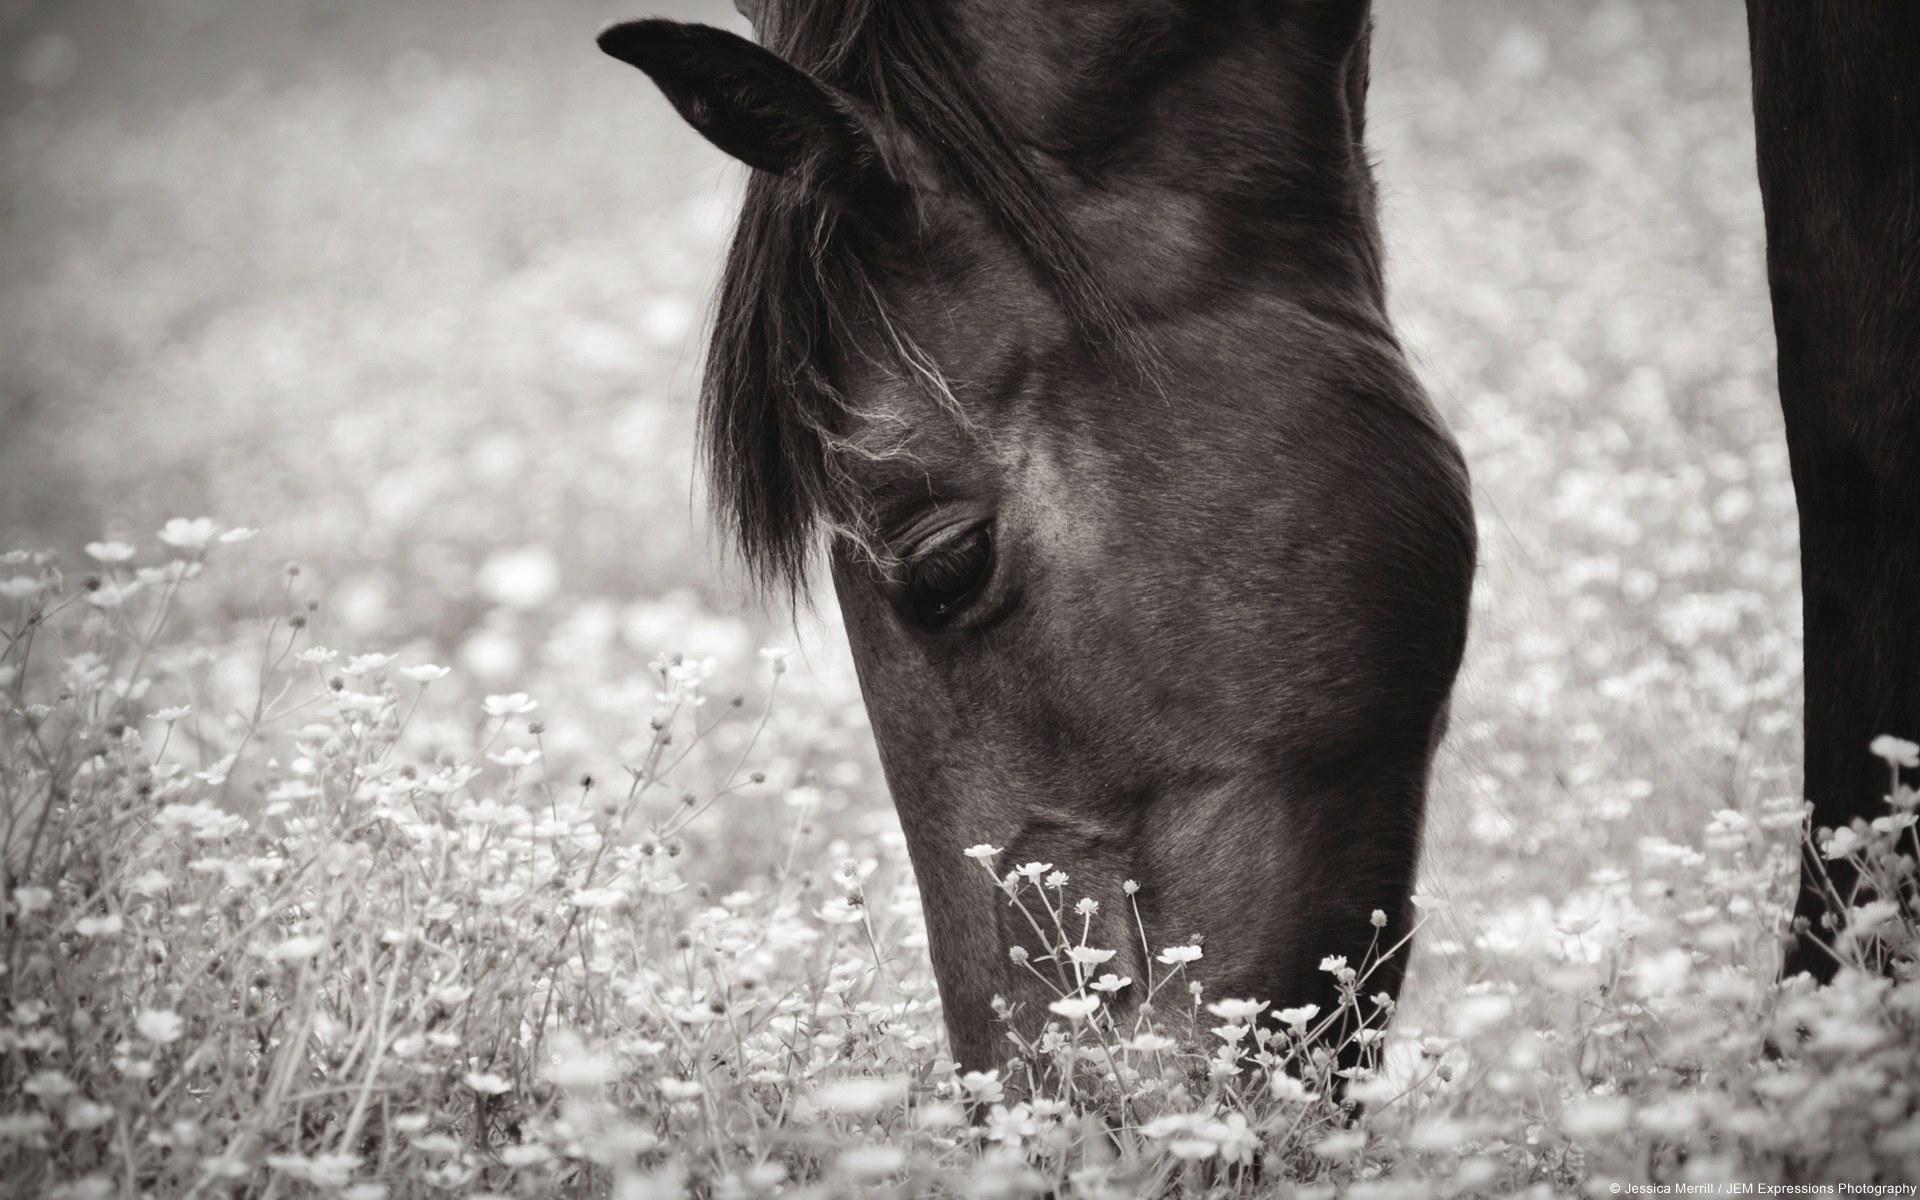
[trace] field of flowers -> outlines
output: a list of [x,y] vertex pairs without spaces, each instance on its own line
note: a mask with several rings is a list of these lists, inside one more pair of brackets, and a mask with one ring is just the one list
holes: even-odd
[[[1739,8],[1674,1],[1382,7],[1372,112],[1400,327],[1474,469],[1485,549],[1472,646],[1434,796],[1416,940],[1324,967],[1344,984],[1338,1011],[1276,1010],[1190,990],[1183,972],[1203,946],[1153,946],[1151,979],[1115,980],[1085,936],[1072,870],[973,851],[1049,947],[1027,965],[1056,985],[1055,1027],[986,1074],[947,1063],[921,917],[830,598],[797,619],[758,610],[707,534],[689,444],[700,325],[739,178],[590,40],[622,5],[75,0],[0,9],[5,216],[0,239],[0,1190],[19,1195],[718,1195],[1606,1195],[1629,1183],[1892,1182],[1920,1178],[1920,995],[1912,913],[1869,900],[1834,952],[1857,966],[1826,991],[1773,982],[1799,837],[1797,553],[1772,365]],[[1886,817],[1818,840],[1816,855],[1858,857],[1889,896],[1910,885],[1892,849],[1914,847],[1916,747],[1889,737]],[[1413,956],[1397,1012],[1366,985],[1378,956]],[[1368,1044],[1379,1066],[1335,1078],[1328,1040]],[[722,22],[729,4],[648,5]],[[1167,1036],[1194,1015],[1206,1045]]]

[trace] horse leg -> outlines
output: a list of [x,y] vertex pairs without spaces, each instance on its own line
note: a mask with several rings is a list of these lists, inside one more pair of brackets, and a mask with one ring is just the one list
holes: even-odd
[[[1868,741],[1884,732],[1912,738],[1920,728],[1920,5],[1889,0],[1747,0],[1759,174],[1765,213],[1768,272],[1778,346],[1778,378],[1799,515],[1803,599],[1806,722],[1804,783],[1816,827],[1838,827],[1882,811],[1887,767],[1867,754]],[[1829,979],[1837,965],[1815,939],[1829,942],[1843,912],[1829,916],[1819,865],[1803,865],[1794,942],[1784,968]],[[1856,881],[1843,862],[1824,864],[1843,902]]]

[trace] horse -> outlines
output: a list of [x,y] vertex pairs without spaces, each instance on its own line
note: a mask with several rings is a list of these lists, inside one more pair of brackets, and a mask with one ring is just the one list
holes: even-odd
[[[1884,810],[1885,767],[1860,751],[1874,735],[1920,730],[1920,88],[1920,11],[1908,4],[1747,0],[1757,151],[1786,440],[1799,517],[1804,637],[1804,786],[1815,829],[1843,827]],[[1819,864],[1808,847],[1783,972],[1830,980],[1838,964],[1828,947],[1860,882],[1848,859]]]
[[[1003,1014],[1030,1033],[1047,1019],[1047,993],[1012,957],[1028,931],[965,851],[984,843],[999,867],[1057,863],[1099,908],[1095,936],[1118,975],[1145,978],[1148,947],[1205,935],[1194,975],[1210,995],[1326,1005],[1335,983],[1318,965],[1409,934],[1428,780],[1466,642],[1477,545],[1467,466],[1391,329],[1365,115],[1373,18],[1368,0],[1127,0],[1067,5],[1027,0],[762,0],[745,6],[758,41],[708,26],[645,19],[607,29],[600,47],[646,74],[693,129],[753,171],[723,272],[702,388],[702,439],[717,510],[758,581],[796,598],[824,558],[921,893],[951,1052],[968,1069],[995,1063]],[[1755,98],[1780,365],[1806,572],[1807,787],[1817,825],[1844,825],[1879,801],[1867,739],[1920,723],[1920,362],[1920,95],[1920,17],[1907,7],[1838,0],[1751,0]],[[1789,969],[1831,972],[1816,947],[1833,920],[1820,889],[1804,882]],[[1402,954],[1368,981],[1391,996],[1401,984]]]

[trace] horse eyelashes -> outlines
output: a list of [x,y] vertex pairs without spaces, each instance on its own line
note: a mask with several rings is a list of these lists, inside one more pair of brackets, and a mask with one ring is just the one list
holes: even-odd
[[910,601],[917,619],[924,625],[935,627],[948,621],[985,580],[991,563],[991,535],[989,527],[984,525],[915,559],[908,565],[907,580]]

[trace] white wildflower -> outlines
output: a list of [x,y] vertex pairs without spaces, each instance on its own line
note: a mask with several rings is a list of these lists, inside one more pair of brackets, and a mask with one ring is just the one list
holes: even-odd
[[21,916],[30,916],[35,912],[49,907],[53,899],[53,892],[45,887],[31,886],[16,887],[11,896]]
[[867,1145],[842,1151],[835,1161],[838,1169],[853,1178],[868,1182],[872,1182],[889,1176],[900,1170],[906,1163],[905,1152],[898,1147],[883,1145]]
[[128,561],[133,558],[136,552],[135,547],[126,543],[117,541],[89,542],[85,547],[86,554],[96,561],[108,565],[117,565]]
[[626,899],[625,893],[618,888],[609,886],[580,889],[573,892],[569,897],[569,903],[578,908],[592,910],[608,909],[616,906]]
[[354,1169],[360,1162],[360,1156],[349,1154],[323,1154],[308,1156],[288,1154],[267,1155],[265,1160],[268,1166],[316,1189],[327,1191],[340,1191],[346,1187]]
[[483,706],[488,716],[503,717],[529,714],[539,706],[524,692],[513,693],[490,695],[485,698]]
[[1622,1132],[1628,1127],[1632,1114],[1631,1104],[1623,1098],[1606,1096],[1585,1096],[1570,1102],[1562,1112],[1560,1125],[1570,1136],[1580,1139],[1595,1139],[1608,1137]]
[[516,1168],[540,1164],[552,1157],[552,1153],[544,1144],[537,1142],[525,1142],[505,1147],[499,1151],[499,1157],[504,1165]]
[[1865,846],[1865,841],[1851,827],[1842,827],[1834,830],[1822,847],[1822,854],[1829,860],[1845,858],[1855,854]]
[[826,1111],[847,1114],[871,1114],[898,1104],[908,1096],[910,1080],[903,1076],[886,1077],[859,1077],[834,1080],[822,1086],[815,1095],[816,1103]]
[[1407,1135],[1408,1144],[1418,1150],[1431,1153],[1442,1153],[1455,1151],[1472,1136],[1473,1131],[1465,1122],[1447,1118],[1429,1118],[1414,1125]]
[[158,534],[159,540],[173,549],[191,553],[203,551],[219,532],[218,526],[208,517],[188,518],[175,517],[168,520]]
[[1511,998],[1500,993],[1465,996],[1455,1007],[1452,1016],[1454,1033],[1463,1038],[1476,1036],[1499,1025],[1511,1014],[1513,1007]]
[[1115,957],[1117,951],[1110,949],[1102,949],[1085,946],[1076,946],[1069,949],[1068,955],[1072,962],[1080,966],[1095,966],[1103,964]]
[[561,580],[559,563],[553,552],[544,546],[531,545],[524,547],[499,550],[490,555],[476,574],[475,583],[479,591],[496,604],[524,610],[537,609],[552,599],[559,591]]
[[271,949],[266,956],[274,961],[287,962],[303,961],[317,956],[327,945],[327,939],[315,933],[290,937]]
[[1279,1009],[1274,1012],[1275,1019],[1296,1030],[1303,1030],[1320,1012],[1318,1004],[1307,1004],[1301,1006]]
[[1893,901],[1881,899],[1850,908],[1846,926],[1847,933],[1855,937],[1863,937],[1884,925],[1899,913],[1899,905]]
[[109,1105],[82,1099],[71,1103],[64,1114],[64,1123],[69,1130],[83,1132],[99,1128],[111,1121],[115,1110]]
[[1269,1007],[1269,1002],[1249,999],[1224,999],[1207,1005],[1206,1009],[1211,1015],[1226,1021],[1241,1024],[1252,1020]]
[[146,1009],[137,1014],[134,1027],[146,1039],[157,1044],[169,1044],[183,1037],[185,1026],[183,1019],[176,1013],[170,1010]]
[[1882,735],[1874,738],[1870,744],[1870,752],[1896,767],[1915,768],[1920,766],[1920,744],[1908,740],[1887,735]]
[[1366,1146],[1367,1134],[1361,1129],[1346,1129],[1328,1135],[1319,1140],[1313,1147],[1315,1153],[1323,1157],[1334,1159],[1350,1159],[1360,1154]]
[[27,1141],[33,1140],[52,1131],[52,1120],[44,1113],[35,1111],[20,1111],[0,1115],[0,1143]]
[[35,1072],[19,1085],[21,1091],[42,1100],[55,1100],[74,1094],[76,1086],[70,1078],[60,1070],[44,1069]]
[[1194,1137],[1172,1139],[1167,1145],[1168,1152],[1176,1158],[1192,1161],[1202,1160],[1213,1157],[1219,1150],[1218,1144],[1206,1138]]

